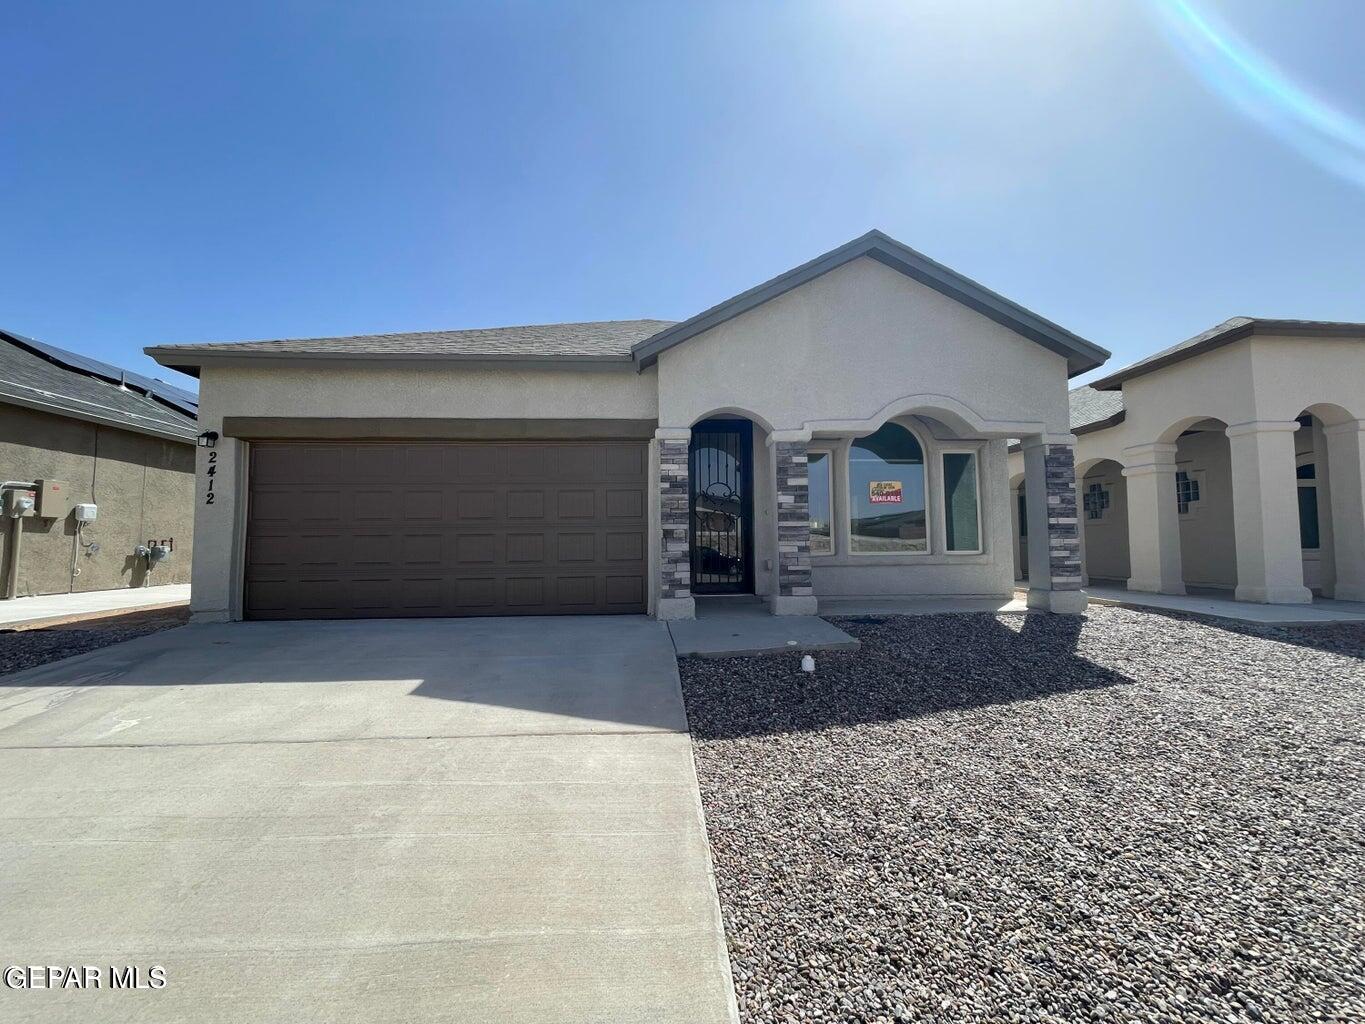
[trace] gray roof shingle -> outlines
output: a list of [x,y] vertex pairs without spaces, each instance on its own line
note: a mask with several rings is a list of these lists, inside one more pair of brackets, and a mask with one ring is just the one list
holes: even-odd
[[1122,391],[1099,391],[1086,384],[1069,391],[1070,425],[1073,432],[1080,432],[1088,429],[1099,429],[1103,426],[1112,425],[1113,418],[1124,413],[1125,408]]
[[147,351],[172,365],[176,355],[225,354],[241,353],[254,355],[429,356],[498,359],[630,359],[632,346],[671,325],[672,321],[645,319],[635,320],[573,323],[353,336],[157,346]]
[[131,431],[161,436],[172,435],[192,442],[198,433],[196,419],[141,392],[71,368],[27,347],[8,332],[0,332],[0,401],[98,422],[114,424]]

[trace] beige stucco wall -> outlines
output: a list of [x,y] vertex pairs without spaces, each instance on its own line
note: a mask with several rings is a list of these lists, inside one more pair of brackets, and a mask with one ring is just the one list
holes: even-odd
[[[1259,423],[1285,423],[1310,410],[1322,422],[1293,434],[1292,447],[1297,453],[1316,450],[1319,493],[1319,520],[1325,548],[1317,554],[1304,554],[1306,584],[1313,587],[1332,579],[1330,483],[1323,426],[1365,417],[1365,339],[1254,336],[1176,363],[1124,383],[1125,420],[1115,426],[1078,435],[1076,449],[1078,477],[1104,459],[1123,463],[1142,462],[1144,448],[1155,443],[1177,444],[1177,465],[1207,474],[1206,503],[1197,514],[1180,518],[1179,529],[1184,581],[1193,586],[1236,587],[1238,575],[1233,513],[1233,483],[1227,437],[1203,429]],[[1257,522],[1267,533],[1295,539],[1298,535],[1297,509],[1280,503]],[[1010,475],[1016,481],[1023,471],[1022,452],[1010,455]],[[1180,436],[1193,426],[1201,432],[1187,437]]]
[[[83,541],[100,543],[100,553],[90,556],[77,544],[75,519],[25,517],[17,582],[18,597],[188,582],[193,553],[193,446],[10,405],[0,405],[0,478],[21,480],[58,479],[70,484],[73,503],[94,502],[98,507],[97,520],[83,529]],[[174,539],[174,553],[148,576],[146,560],[134,557],[134,549],[148,540]],[[9,571],[12,539],[10,520],[0,524],[0,579]],[[80,575],[72,576],[73,556]]]
[[[954,410],[975,415],[977,428],[997,427],[1004,432],[1067,432],[1066,359],[871,258],[862,257],[660,354],[658,414],[662,427],[686,427],[718,409],[756,414],[772,429],[834,429],[852,420],[868,421],[874,429],[891,416],[921,412],[951,421]],[[926,396],[943,396],[950,401],[942,408]]]

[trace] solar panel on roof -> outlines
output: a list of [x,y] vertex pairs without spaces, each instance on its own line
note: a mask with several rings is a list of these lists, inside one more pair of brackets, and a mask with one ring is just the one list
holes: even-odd
[[196,394],[169,384],[156,378],[152,378],[43,342],[11,332],[4,332],[21,344],[41,353],[53,361],[70,369],[100,377],[116,384],[122,383],[152,396],[190,416],[197,417],[198,401]]

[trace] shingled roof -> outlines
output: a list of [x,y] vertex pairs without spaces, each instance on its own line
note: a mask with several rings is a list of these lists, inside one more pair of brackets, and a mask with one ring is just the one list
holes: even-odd
[[[484,360],[630,361],[632,346],[672,325],[672,321],[641,319],[406,333],[157,346],[146,351],[160,362],[197,377],[196,361],[201,357],[247,355],[254,357],[392,359],[433,357]],[[187,358],[185,365],[176,365],[177,356]]]
[[196,418],[134,387],[123,386],[102,376],[67,363],[52,353],[65,351],[46,346],[39,346],[20,335],[0,330],[0,403],[7,403],[170,439],[193,442],[198,432]]

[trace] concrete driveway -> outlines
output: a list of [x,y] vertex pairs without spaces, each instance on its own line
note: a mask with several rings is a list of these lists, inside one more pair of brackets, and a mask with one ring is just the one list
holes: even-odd
[[[9,1021],[288,1021],[708,1022],[734,1020],[733,996],[673,653],[664,627],[642,617],[189,625],[0,680],[0,965],[96,965],[104,980],[99,990],[0,990],[0,1018]],[[165,988],[110,992],[110,966],[164,967]]]

